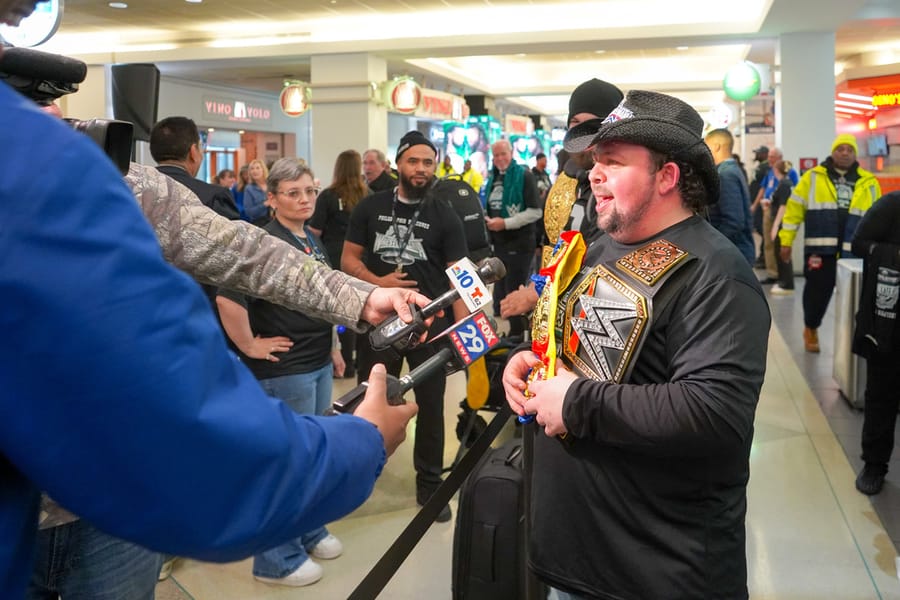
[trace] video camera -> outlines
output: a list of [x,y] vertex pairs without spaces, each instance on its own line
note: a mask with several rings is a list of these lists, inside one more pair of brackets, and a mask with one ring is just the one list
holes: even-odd
[[[84,81],[87,73],[86,63],[75,59],[25,48],[5,47],[0,55],[0,79],[41,106],[48,106],[61,96],[76,92],[80,83]],[[101,119],[80,120],[74,119],[64,119],[72,128],[85,134],[101,147],[123,175],[127,174],[131,162],[133,134],[133,124],[124,121]]]

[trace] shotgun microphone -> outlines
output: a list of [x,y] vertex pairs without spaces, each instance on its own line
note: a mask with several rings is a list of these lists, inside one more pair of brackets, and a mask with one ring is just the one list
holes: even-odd
[[[427,345],[435,348],[436,352],[423,363],[400,378],[387,375],[387,396],[389,404],[395,405],[404,403],[402,395],[440,371],[450,374],[465,368],[498,344],[500,340],[495,324],[481,310],[461,320],[430,341]],[[366,381],[334,401],[328,414],[352,413],[364,397],[367,387]]]
[[424,321],[449,306],[462,297],[471,312],[490,302],[491,297],[486,285],[497,281],[506,275],[506,267],[499,258],[492,257],[482,260],[477,268],[471,261],[465,258],[452,265],[446,270],[454,288],[446,292],[421,309],[413,304],[408,305],[413,315],[412,321],[408,323],[396,316],[386,320],[373,329],[369,337],[372,348],[376,350],[383,350],[392,347],[400,352],[416,345],[420,336],[427,330]]
[[64,56],[26,48],[5,48],[0,55],[0,78],[21,93],[42,104],[48,104],[63,95],[75,92],[86,77],[87,65],[82,61]]

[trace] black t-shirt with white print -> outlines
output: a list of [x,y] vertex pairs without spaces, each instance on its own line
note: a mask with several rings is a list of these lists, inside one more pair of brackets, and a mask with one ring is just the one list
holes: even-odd
[[371,272],[380,277],[397,270],[399,264],[408,277],[416,282],[421,293],[433,299],[449,289],[450,283],[444,272],[448,264],[466,256],[467,250],[463,226],[456,213],[446,202],[439,202],[430,196],[418,203],[412,204],[401,201],[393,191],[383,191],[371,195],[358,204],[351,215],[346,240],[365,247],[363,262]]

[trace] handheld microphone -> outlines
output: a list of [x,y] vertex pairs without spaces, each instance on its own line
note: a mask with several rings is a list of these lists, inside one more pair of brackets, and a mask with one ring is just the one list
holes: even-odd
[[85,63],[79,60],[60,55],[43,52],[27,48],[8,47],[0,55],[0,79],[4,80],[19,92],[38,102],[47,104],[63,95],[75,92],[86,77],[87,67]]
[[[442,370],[448,375],[465,368],[498,344],[500,340],[495,324],[481,310],[461,320],[430,341],[428,345],[437,349],[434,355],[399,379],[390,375],[387,376],[387,397],[390,405],[404,404],[403,394]],[[334,401],[327,414],[352,413],[363,399],[368,385],[364,382]]]
[[454,287],[420,309],[414,304],[409,305],[413,315],[412,322],[406,323],[399,316],[395,316],[379,324],[370,334],[370,345],[377,350],[383,350],[392,347],[401,351],[416,345],[419,337],[427,330],[424,321],[462,297],[471,312],[490,302],[491,297],[486,285],[502,279],[506,274],[506,267],[499,258],[491,257],[482,261],[477,268],[470,260],[464,258],[447,269],[448,274]]

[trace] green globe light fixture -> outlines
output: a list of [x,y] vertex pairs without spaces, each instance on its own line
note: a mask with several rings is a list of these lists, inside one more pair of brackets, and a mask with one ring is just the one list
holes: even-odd
[[727,96],[733,100],[739,101],[743,101],[751,99],[759,93],[761,84],[761,79],[758,71],[752,63],[745,61],[729,69],[723,80],[723,88]]

